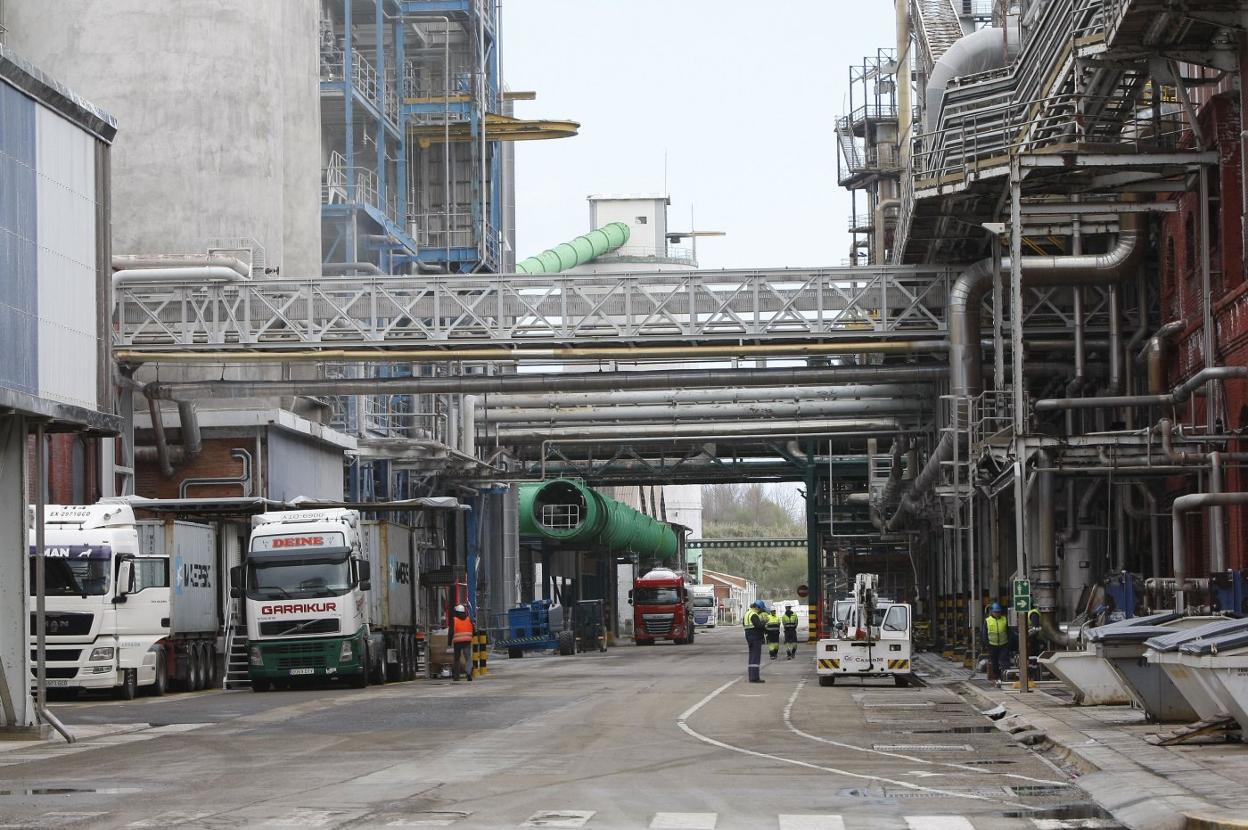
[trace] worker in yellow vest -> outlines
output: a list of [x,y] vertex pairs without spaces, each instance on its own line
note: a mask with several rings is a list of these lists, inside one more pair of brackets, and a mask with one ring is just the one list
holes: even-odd
[[781,620],[783,628],[787,659],[792,660],[796,655],[798,638],[797,637],[798,617],[794,611],[792,605],[787,605]]
[[989,615],[985,618],[986,638],[988,653],[987,675],[989,680],[999,684],[1009,666],[1009,625],[1002,606],[998,603],[993,603],[989,610]]
[[766,619],[765,632],[770,660],[776,660],[778,656],[780,640],[781,626],[780,616],[777,609],[773,608],[770,613],[766,613]]
[[765,682],[760,676],[762,646],[765,638],[765,628],[767,614],[763,600],[756,600],[747,610],[743,618],[744,630],[748,648],[748,659],[747,664],[748,682],[755,683],[761,683]]

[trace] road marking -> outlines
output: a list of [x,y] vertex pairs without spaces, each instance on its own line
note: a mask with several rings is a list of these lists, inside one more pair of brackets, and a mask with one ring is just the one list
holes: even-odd
[[778,816],[779,824],[779,830],[845,830],[844,819],[839,815],[783,815]]
[[456,822],[471,816],[471,811],[432,811],[414,813],[411,818],[394,819],[386,823],[385,827],[412,827],[451,826]]
[[260,826],[297,827],[315,827],[326,826],[336,819],[343,818],[349,815],[346,811],[297,809],[291,815],[266,821]]
[[1112,819],[1100,818],[1084,818],[1082,819],[1031,819],[1037,830],[1117,830],[1123,826]]
[[14,824],[0,824],[0,828],[21,828],[21,830],[30,830],[34,828],[55,828],[66,827],[84,822],[108,814],[104,812],[83,812],[58,811],[45,813],[31,820],[27,820]]
[[967,818],[960,816],[939,815],[935,816],[908,816],[904,817],[909,830],[975,830],[972,824]]
[[1045,785],[1056,785],[1065,786],[1067,782],[1042,779],[1015,773],[988,771],[979,766],[937,761],[895,751],[886,750],[880,745],[870,748],[838,741],[811,734],[798,729],[792,722],[792,710],[799,694],[808,681],[804,679],[799,682],[790,696],[783,711],[783,719],[786,726],[791,732],[806,739],[854,751],[877,754],[922,764],[951,768],[983,775],[992,775],[1017,779]]
[[178,811],[174,810],[160,813],[150,818],[132,822],[126,827],[135,828],[160,828],[169,827],[181,823],[194,822],[213,814],[209,812],[187,811]]
[[703,743],[754,757],[762,758],[814,770],[826,772],[850,778],[881,782],[910,790],[944,796],[978,801],[997,802],[1021,809],[1035,809],[1022,804],[985,796],[926,787],[909,782],[873,775],[853,772],[838,768],[822,766],[807,762],[767,753],[758,752],[726,743],[702,734],[690,727],[687,722],[696,712],[728,688],[740,681],[739,677],[720,686],[688,709],[679,716],[677,722],[678,727],[687,734]]
[[655,814],[649,826],[650,830],[715,830],[718,813],[689,813],[661,812]]
[[530,817],[521,827],[582,828],[595,815],[597,811],[567,810],[542,811]]

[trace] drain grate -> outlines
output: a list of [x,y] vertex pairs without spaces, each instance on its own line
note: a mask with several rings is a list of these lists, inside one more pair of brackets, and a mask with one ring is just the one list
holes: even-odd
[[1006,788],[1000,787],[974,788],[969,789],[955,788],[944,788],[940,791],[934,791],[928,790],[918,791],[901,788],[885,788],[885,797],[892,799],[959,798],[971,796],[994,799],[999,798],[1006,794]]
[[984,766],[990,766],[1012,764],[1019,763],[1015,760],[1007,759],[979,759],[975,760],[970,760],[962,762],[963,765]]
[[875,744],[872,749],[883,752],[969,752],[974,749],[968,744]]
[[933,708],[935,704],[930,701],[922,702],[863,702],[863,707],[867,709],[915,709],[920,708],[925,709],[929,709]]
[[1015,785],[1007,788],[1012,795],[1021,798],[1027,798],[1064,797],[1070,793],[1070,785]]

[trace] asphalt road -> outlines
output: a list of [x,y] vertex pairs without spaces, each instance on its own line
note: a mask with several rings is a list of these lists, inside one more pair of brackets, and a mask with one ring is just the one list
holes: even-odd
[[1066,771],[1007,738],[938,679],[925,688],[897,688],[890,684],[817,686],[808,645],[792,663],[782,660],[764,666],[765,685],[744,683],[744,638],[735,629],[701,633],[693,646],[616,647],[603,654],[492,661],[490,675],[475,682],[419,681],[357,691],[338,687],[282,692],[205,692],[123,702],[86,699],[54,705],[55,714],[88,738],[76,745],[0,746],[0,828],[100,827],[395,827],[778,828],[782,830],[983,830],[989,828],[1117,827],[1092,808]]

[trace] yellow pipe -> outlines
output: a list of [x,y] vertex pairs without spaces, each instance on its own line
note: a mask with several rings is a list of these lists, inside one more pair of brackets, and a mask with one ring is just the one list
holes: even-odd
[[345,360],[363,362],[438,362],[450,360],[498,360],[605,359],[622,360],[711,356],[787,355],[794,356],[859,353],[906,354],[948,350],[948,342],[943,339],[920,340],[880,340],[779,344],[736,344],[688,346],[507,348],[491,347],[440,350],[436,349],[411,350],[367,348],[351,349],[243,351],[153,351],[115,350],[114,359],[121,363],[167,362],[186,363],[241,363]]

